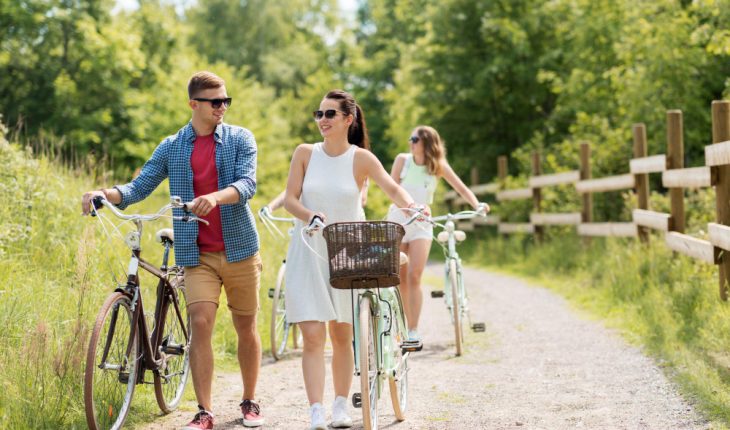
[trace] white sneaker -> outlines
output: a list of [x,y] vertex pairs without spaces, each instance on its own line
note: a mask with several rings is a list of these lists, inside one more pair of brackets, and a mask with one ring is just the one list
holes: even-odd
[[421,340],[421,338],[416,329],[413,329],[408,331],[408,341],[415,342],[420,342]]
[[347,399],[342,396],[338,396],[333,403],[332,412],[332,421],[331,426],[334,428],[348,428],[352,427],[352,420],[347,412]]
[[320,402],[313,404],[310,408],[310,417],[311,423],[310,430],[327,430],[326,419],[326,412],[324,407]]

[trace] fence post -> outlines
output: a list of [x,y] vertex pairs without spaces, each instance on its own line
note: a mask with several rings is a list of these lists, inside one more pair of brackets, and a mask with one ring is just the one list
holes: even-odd
[[497,169],[498,173],[499,184],[501,189],[505,189],[505,182],[508,172],[507,156],[499,156],[497,161],[498,161]]
[[475,186],[479,184],[479,175],[478,168],[475,166],[471,168],[470,175],[471,186]]
[[[590,158],[591,151],[589,142],[581,142],[580,147],[580,179],[583,180],[591,179],[592,175],[591,171]],[[593,205],[592,194],[590,192],[582,194],[582,204],[581,223],[588,223],[592,222]],[[588,236],[583,236],[583,244],[586,245],[590,244],[591,238]]]
[[[537,176],[541,175],[541,170],[540,153],[536,151],[533,151],[532,156],[532,176]],[[541,212],[541,188],[533,188],[532,192],[533,196],[533,212],[537,213]],[[543,226],[534,226],[534,235],[536,243],[542,242],[544,230]]]
[[[667,148],[666,165],[667,169],[679,169],[684,168],[683,127],[683,115],[681,110],[667,110]],[[671,209],[669,230],[681,233],[685,233],[684,193],[684,188],[669,188]]]
[[[637,123],[632,126],[633,138],[634,142],[633,149],[634,158],[642,158],[647,156],[647,148],[646,129],[644,123]],[[637,197],[638,209],[648,210],[648,196],[649,192],[648,183],[648,174],[634,174]],[[639,239],[644,243],[648,243],[649,237],[647,227],[637,226]]]
[[[716,196],[716,211],[717,223],[724,225],[730,225],[730,165],[712,167],[717,171]],[[726,141],[730,141],[730,101],[726,100],[712,101],[712,135],[713,143],[718,143]],[[723,301],[727,301],[728,295],[727,284],[730,273],[730,255],[726,252],[720,252],[719,265],[719,278],[720,296]],[[721,250],[715,249],[716,254]]]

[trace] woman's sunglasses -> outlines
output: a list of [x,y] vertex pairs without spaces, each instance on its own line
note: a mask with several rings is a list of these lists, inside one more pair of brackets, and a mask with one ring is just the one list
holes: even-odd
[[336,115],[338,112],[344,114],[342,115],[347,115],[343,112],[332,109],[329,109],[324,111],[320,110],[313,111],[313,116],[316,122],[322,119],[323,117],[329,119],[333,119]]
[[210,102],[213,109],[218,109],[223,105],[227,106],[226,107],[226,108],[230,107],[230,106],[232,102],[232,98],[230,97],[226,97],[228,98],[207,99],[209,98],[193,98],[193,100],[203,102]]
[[411,136],[408,140],[409,142],[413,144],[419,142],[420,138],[417,136]]

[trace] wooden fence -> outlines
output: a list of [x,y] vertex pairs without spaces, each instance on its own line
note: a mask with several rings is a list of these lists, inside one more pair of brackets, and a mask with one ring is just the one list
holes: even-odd
[[[712,102],[712,144],[705,146],[705,166],[685,167],[682,112],[678,110],[667,110],[667,153],[648,156],[645,124],[633,124],[633,158],[629,163],[629,173],[592,179],[590,161],[590,146],[586,141],[580,144],[580,170],[542,175],[539,153],[532,153],[532,172],[526,188],[505,189],[504,185],[507,174],[507,156],[498,157],[498,183],[479,184],[477,170],[471,172],[472,191],[478,195],[494,194],[498,201],[533,199],[533,208],[528,221],[521,223],[500,222],[495,216],[474,224],[460,224],[460,228],[470,230],[479,224],[496,225],[498,232],[503,234],[522,233],[533,234],[538,242],[542,241],[544,229],[552,225],[574,225],[579,235],[587,237],[598,236],[636,237],[643,242],[649,242],[648,229],[663,231],[665,243],[671,249],[706,263],[719,265],[720,298],[727,301],[730,269],[730,249],[730,100]],[[684,189],[714,187],[716,191],[716,222],[707,224],[708,241],[685,234]],[[637,206],[632,213],[632,222],[593,222],[593,193],[633,189],[637,197]],[[546,213],[542,211],[542,188],[573,184],[582,201],[582,211],[571,213]],[[649,173],[661,173],[663,187],[669,189],[671,213],[650,211],[648,203],[649,193],[648,177]],[[467,203],[453,191],[445,195],[446,203],[452,208]]]

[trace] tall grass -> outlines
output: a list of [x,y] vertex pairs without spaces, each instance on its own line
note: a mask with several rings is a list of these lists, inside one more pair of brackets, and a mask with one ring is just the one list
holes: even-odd
[[532,237],[500,237],[477,232],[477,240],[467,240],[464,252],[469,262],[527,276],[567,297],[574,306],[606,321],[608,325],[619,329],[631,342],[640,345],[663,365],[671,378],[678,383],[685,394],[713,422],[713,428],[724,428],[730,424],[730,307],[719,299],[717,268],[673,253],[664,244],[661,236],[654,236],[648,246],[631,239],[593,239],[587,246],[575,234],[565,230],[540,246],[534,245]]
[[[84,191],[108,184],[108,179],[92,178],[84,170],[64,167],[48,156],[33,157],[26,151],[0,137],[0,223],[0,382],[0,428],[86,428],[83,401],[83,372],[88,339],[98,310],[104,299],[122,279],[128,254],[119,236],[107,236],[97,219],[80,216],[80,197]],[[281,259],[285,243],[272,243],[268,235],[262,233],[262,254],[265,269],[262,281],[260,328],[264,349],[268,346],[268,319],[271,305],[265,291],[274,281],[277,262]],[[236,338],[224,300],[220,307],[214,342],[217,364],[234,366]],[[128,423],[153,420],[159,414],[151,385],[138,386]],[[152,238],[157,229],[169,226],[170,221],[159,221],[146,227],[142,241],[143,253],[150,262],[160,262],[161,249]],[[147,200],[130,208],[128,212],[151,213],[168,201],[167,187],[163,185]],[[150,276],[141,278],[146,299],[153,297],[154,279]],[[190,383],[185,398],[193,399]],[[152,309],[152,300],[147,300],[146,312]]]

